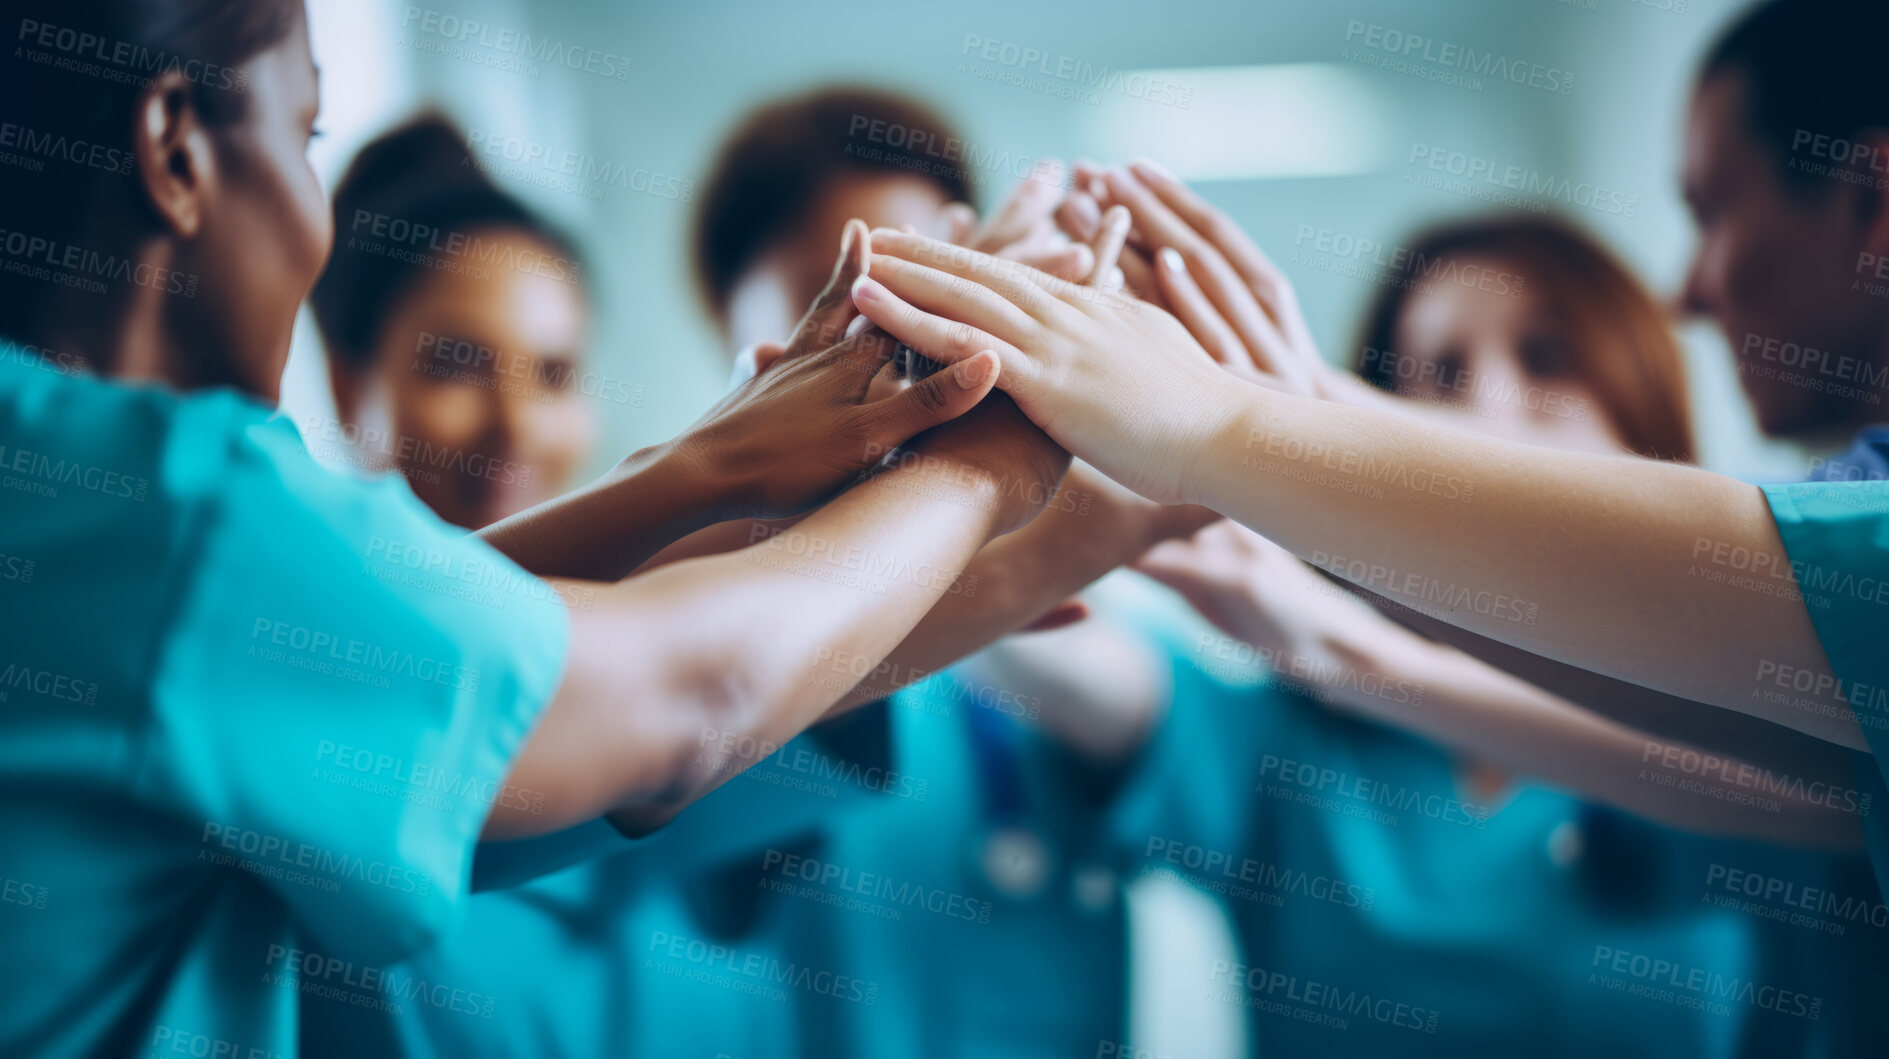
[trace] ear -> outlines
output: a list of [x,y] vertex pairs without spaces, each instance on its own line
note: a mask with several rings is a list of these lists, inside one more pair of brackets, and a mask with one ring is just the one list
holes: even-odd
[[210,134],[197,107],[192,83],[178,69],[159,76],[140,98],[135,114],[133,153],[148,200],[161,223],[179,238],[192,239],[200,232],[214,180]]

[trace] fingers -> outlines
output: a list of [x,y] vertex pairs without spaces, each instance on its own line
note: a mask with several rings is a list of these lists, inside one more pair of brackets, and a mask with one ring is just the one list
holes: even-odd
[[1003,204],[968,245],[977,250],[992,253],[1028,237],[1041,228],[1048,227],[1061,199],[1064,169],[1061,162],[1046,160],[1037,164],[1028,176],[1016,186]]
[[777,342],[760,342],[749,348],[747,352],[751,354],[755,375],[764,374],[787,353],[786,347]]
[[1056,211],[1056,220],[1059,227],[1072,239],[1092,244],[1100,230],[1103,211],[1095,198],[1085,192],[1073,192],[1065,198]]
[[1093,243],[1094,264],[1089,279],[1091,285],[1106,286],[1117,272],[1117,264],[1126,241],[1132,218],[1128,210],[1120,206],[1113,206],[1104,216]]
[[917,434],[955,418],[976,406],[994,387],[1000,375],[1000,361],[995,351],[983,350],[891,397],[865,407],[872,419],[870,431],[873,440],[887,449],[900,444]]
[[1123,284],[1138,297],[1163,308],[1167,308],[1153,264],[1150,259],[1133,246],[1126,246],[1122,252],[1118,266],[1122,274]]
[[851,289],[855,281],[868,271],[871,248],[870,234],[864,223],[855,219],[848,221],[843,230],[841,251],[830,280],[796,328],[787,352],[789,356],[800,356],[833,346],[846,338],[848,325],[859,315],[851,300]]
[[972,326],[1011,344],[1021,346],[1039,326],[1027,312],[996,292],[972,280],[899,258],[883,257],[876,260],[873,276],[863,281],[861,286],[880,286],[909,304]]
[[1048,312],[1055,299],[1045,296],[1074,290],[1073,285],[1032,268],[965,248],[942,243],[913,234],[878,229],[870,233],[875,256],[898,258],[969,280],[993,291],[1033,316]]
[[1163,202],[1125,170],[1112,169],[1105,176],[1112,196],[1131,210],[1142,235],[1154,245],[1174,249],[1181,254],[1201,291],[1236,333],[1259,370],[1276,376],[1280,386],[1293,392],[1311,392],[1312,380],[1304,365],[1297,360],[1281,330],[1237,273],[1215,246],[1192,229]]
[[1081,282],[1094,272],[1094,254],[1090,247],[1081,243],[1064,243],[1039,249],[1022,249],[1006,253],[1005,257],[1068,282]]
[[963,244],[969,240],[976,229],[977,217],[975,210],[967,203],[952,203],[944,208],[939,217],[937,226],[940,231],[939,237],[949,242]]
[[1173,540],[1157,545],[1129,564],[1130,568],[1173,590],[1197,610],[1205,614],[1219,592],[1219,583],[1191,541]]
[[875,280],[864,278],[855,287],[854,300],[863,313],[888,334],[935,361],[946,364],[957,364],[985,350],[996,350],[1006,371],[1027,371],[1021,350],[971,325],[940,317],[913,306]]
[[1169,246],[1158,253],[1156,273],[1161,292],[1170,310],[1217,362],[1237,374],[1250,361],[1239,337],[1218,313],[1188,272],[1179,254]]
[[1222,254],[1283,336],[1295,362],[1305,368],[1308,379],[1323,367],[1312,339],[1297,302],[1296,293],[1283,271],[1270,259],[1238,224],[1161,166],[1143,158],[1130,164],[1133,175],[1208,243]]
[[[1153,161],[1138,158],[1129,166],[1135,177],[1197,233],[1219,250],[1262,303],[1270,303],[1278,290],[1290,290],[1283,282],[1283,275],[1246,232],[1191,188]],[[1267,309],[1279,320],[1275,304],[1266,304]]]

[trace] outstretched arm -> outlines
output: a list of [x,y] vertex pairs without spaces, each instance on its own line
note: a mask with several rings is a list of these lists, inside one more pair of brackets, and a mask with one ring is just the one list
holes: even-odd
[[803,513],[855,482],[894,446],[975,406],[986,390],[958,376],[939,376],[897,394],[870,400],[869,386],[886,359],[876,347],[888,344],[881,332],[858,329],[849,286],[866,271],[869,238],[861,221],[847,224],[834,274],[771,368],[732,392],[679,437],[633,455],[595,483],[479,531],[484,540],[536,575],[599,581],[620,580],[669,545],[708,526],[743,517],[780,518]]
[[[1152,499],[1201,503],[1227,514],[1326,569],[1386,596],[1431,608],[1452,623],[1527,650],[1685,698],[1767,719],[1855,749],[1867,748],[1853,714],[1809,712],[1753,693],[1765,667],[1788,666],[1828,680],[1830,671],[1760,489],[1704,471],[1634,459],[1555,452],[1494,440],[1383,413],[1279,393],[1226,376],[1173,317],[1147,304],[1105,298],[1016,265],[900,233],[876,232],[873,276],[856,284],[855,297],[865,315],[908,342],[932,344],[943,362],[992,348],[1005,360],[1004,386],[1050,435],[1112,477]],[[1753,591],[1728,574],[1757,572],[1771,591]]]
[[1853,787],[1853,765],[1848,752],[1838,751],[1811,771],[1783,770],[1608,718],[1452,648],[1402,628],[1277,546],[1235,523],[1221,522],[1188,541],[1161,545],[1137,567],[1178,591],[1222,630],[1250,645],[1280,678],[1301,685],[1332,708],[1417,733],[1471,757],[1560,785],[1602,802],[1672,826],[1796,845],[1853,849],[1862,842],[1861,817],[1868,805]]
[[1028,523],[1063,473],[1068,458],[999,396],[968,416],[928,436],[918,449],[930,458],[874,476],[798,524],[791,541],[775,538],[732,553],[676,563],[599,591],[595,611],[574,614],[570,661],[556,699],[514,767],[513,783],[546,793],[541,817],[499,808],[487,822],[487,838],[508,838],[554,830],[606,814],[622,829],[640,832],[658,824],[815,722],[851,684],[817,679],[819,660],[838,652],[875,663],[898,643],[947,590],[966,563],[993,537]]

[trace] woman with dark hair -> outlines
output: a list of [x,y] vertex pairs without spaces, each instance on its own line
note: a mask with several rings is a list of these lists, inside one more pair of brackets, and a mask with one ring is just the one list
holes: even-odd
[[[1393,270],[1367,314],[1355,374],[1387,393],[1467,412],[1494,436],[1581,450],[1630,452],[1651,458],[1691,463],[1694,447],[1681,353],[1667,315],[1613,253],[1566,221],[1549,215],[1517,214],[1464,221],[1435,228],[1398,247],[1403,266]],[[1597,412],[1612,434],[1598,450],[1591,442]],[[1450,329],[1497,329],[1507,341],[1481,341],[1483,334],[1449,334]]]
[[357,155],[335,191],[336,250],[309,298],[325,344],[341,435],[357,440],[355,455],[371,466],[397,468],[426,506],[454,525],[477,530],[558,495],[590,451],[595,408],[625,412],[640,404],[639,389],[585,368],[590,312],[583,257],[570,239],[464,162],[472,153],[462,134],[442,117],[424,116],[380,136]]
[[[886,449],[976,406],[995,379],[989,357],[879,401],[861,402],[889,346],[856,330],[845,287],[863,268],[865,228],[851,224],[833,281],[772,370],[731,395],[676,441],[639,454],[594,485],[467,538],[426,511],[398,480],[325,474],[274,409],[292,321],[331,249],[329,210],[304,154],[319,107],[303,7],[292,0],[109,0],[80,7],[9,0],[2,9],[19,42],[0,70],[18,121],[122,152],[130,172],[0,171],[0,333],[54,358],[0,363],[0,431],[10,492],[0,551],[35,561],[36,578],[7,588],[0,839],[8,892],[32,893],[34,907],[0,916],[0,947],[36,958],[9,961],[0,1042],[4,1054],[292,1053],[300,992],[376,982],[397,993],[380,969],[438,936],[462,905],[474,842],[555,832],[604,817],[632,832],[653,827],[825,713],[847,688],[805,679],[820,652],[842,651],[873,665],[902,640],[987,540],[1030,521],[1067,460],[1001,400],[925,437],[914,460],[853,486]],[[678,536],[733,514],[797,515],[825,501],[798,529],[842,554],[881,554],[933,577],[811,578],[765,544],[586,589],[589,607],[571,608],[534,573],[614,580]],[[469,578],[492,606],[464,601]]]
[[[651,838],[594,847],[594,864],[474,897],[464,926],[397,972],[493,999],[492,1020],[427,1008],[403,1017],[314,1001],[304,1039],[313,1049],[475,1055],[550,1054],[982,1054],[994,1042],[1047,1047],[1120,1033],[1126,955],[1120,905],[1109,887],[1076,887],[1096,869],[1108,777],[1122,766],[1104,747],[1131,746],[1145,722],[959,668],[930,677],[938,662],[882,666],[866,684],[882,691],[919,680],[862,711],[811,728]],[[745,372],[770,364],[794,321],[793,293],[824,281],[813,259],[834,249],[825,221],[852,218],[950,233],[1072,271],[1096,256],[1056,234],[1050,212],[1061,187],[1029,179],[982,224],[970,212],[968,174],[848,149],[852,125],[943,143],[956,136],[942,118],[893,92],[851,87],[811,91],[762,105],[731,132],[706,180],[695,225],[699,288],[726,337],[746,347]],[[926,624],[949,624],[960,643],[991,638],[1036,615],[1017,612],[1007,626],[989,623],[990,600],[1040,595],[1036,585],[1067,582],[1070,591],[1185,527],[1186,513],[1141,503],[1112,490],[1051,511],[992,550],[1014,552],[936,607]],[[807,968],[833,987],[738,990],[691,971],[687,946],[705,940],[731,954],[729,968]],[[1121,637],[1107,637],[1077,665],[1092,688],[1131,675],[1158,681],[1110,658]],[[873,915],[823,901],[827,864],[868,885]],[[482,849],[474,883],[510,882],[511,849]],[[756,523],[708,531],[737,545],[782,527]],[[1071,962],[1083,970],[1026,993],[1013,986]],[[698,535],[680,547],[714,550]]]
[[[1859,819],[1870,807],[1846,773],[1825,785],[1774,775],[1763,798],[1741,798],[1724,777],[1769,775],[1746,762],[1619,722],[1398,624],[1409,606],[1380,611],[1250,530],[1230,521],[1154,550],[1136,567],[1177,589],[1247,652],[1267,660],[1282,694],[1260,708],[1201,693],[1178,705],[1151,753],[1176,775],[1225,759],[1249,797],[1218,806],[1173,782],[1148,797],[1166,813],[1144,820],[1150,833],[1332,881],[1332,896],[1284,916],[1267,902],[1230,901],[1247,965],[1401,1003],[1405,1019],[1355,1018],[1349,1054],[1590,1054],[1622,1042],[1682,1055],[1804,1052],[1818,1033],[1795,1012],[1761,1012],[1726,1034],[1717,1015],[1679,1008],[1656,1012],[1606,989],[1568,987],[1567,968],[1608,970],[1600,950],[1641,953],[1814,996],[1840,1039],[1871,1027],[1850,976],[1829,969],[1868,965],[1849,940],[1809,944],[1789,926],[1757,921],[1731,902],[1701,901],[1729,877],[1790,878],[1831,892],[1868,893]],[[1654,299],[1609,252],[1565,221],[1518,214],[1446,224],[1403,243],[1366,317],[1353,377],[1321,377],[1317,385],[1361,402],[1537,446],[1677,459],[1691,454],[1681,352]],[[1294,1019],[1254,1018],[1249,1027],[1257,1051],[1296,1053],[1316,1046],[1329,1031]],[[1270,994],[1240,972],[1203,984],[1234,997]],[[1146,201],[1138,218],[1153,232],[1177,220]],[[1565,1027],[1543,1041],[1537,1008],[1554,1011]],[[1705,783],[1684,762],[1718,761]],[[1217,268],[1197,246],[1190,270]],[[1387,570],[1363,586],[1377,588],[1400,577]],[[1348,573],[1347,557],[1320,563]]]
[[[1684,459],[1692,452],[1681,352],[1650,294],[1602,247],[1564,222],[1536,217],[1498,217],[1440,227],[1409,242],[1367,314],[1354,377],[1322,379],[1321,386],[1401,413],[1451,420],[1464,429],[1563,450]],[[1559,783],[1609,804],[1675,827],[1835,848],[1856,848],[1862,835],[1856,814],[1804,797],[1784,797],[1776,810],[1710,800],[1644,780],[1645,749],[1677,741],[1612,720],[1398,625],[1395,617],[1435,612],[1448,601],[1386,606],[1382,615],[1313,568],[1351,572],[1348,558],[1327,556],[1309,566],[1237,523],[1221,522],[1188,541],[1160,545],[1136,566],[1176,588],[1228,632],[1274,657],[1296,661],[1308,684],[1337,707],[1435,739],[1479,762],[1462,780],[1483,804],[1508,800],[1506,768]],[[1420,709],[1406,696],[1381,694],[1384,688],[1422,689]],[[1528,600],[1508,601],[1518,620],[1531,620]],[[1376,590],[1396,580],[1387,570],[1361,587]],[[1354,383],[1359,378],[1376,388],[1367,397]]]

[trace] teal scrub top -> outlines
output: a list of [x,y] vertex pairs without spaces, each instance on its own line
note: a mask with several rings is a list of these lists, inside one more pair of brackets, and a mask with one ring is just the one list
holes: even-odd
[[[506,890],[476,894],[464,926],[400,968],[405,973],[492,1001],[488,1012],[411,1005],[405,1011],[364,1010],[325,997],[305,999],[304,1040],[315,1054],[501,1055],[823,1056],[1040,1055],[1121,1036],[1127,957],[1108,830],[1099,817],[1111,799],[1108,780],[1007,713],[1018,704],[979,705],[977,692],[946,672],[842,723],[875,723],[886,730],[883,752],[835,751],[833,741],[805,735],[679,815],[670,825],[610,856]],[[1022,800],[990,799],[969,726],[972,710],[982,710],[1015,740],[1012,780],[1026,790]],[[511,851],[486,846],[479,856],[496,864]]]
[[1143,871],[1167,874],[1216,897],[1238,925],[1241,954],[1171,986],[1207,995],[1241,1014],[1255,1055],[1621,1056],[1864,1055],[1889,1032],[1878,1006],[1888,934],[1865,919],[1812,923],[1793,919],[1782,898],[1753,902],[1743,892],[1746,879],[1781,880],[1797,895],[1809,889],[1851,895],[1864,906],[1881,906],[1861,857],[1812,854],[1671,831],[1539,785],[1517,784],[1501,808],[1479,805],[1459,784],[1448,754],[1410,735],[1339,716],[1315,701],[1269,686],[1239,688],[1199,672],[1181,676],[1175,712],[1151,746],[1138,804],[1121,815],[1122,845],[1136,849]]
[[1871,480],[1763,486],[1792,569],[1791,573],[1838,683],[1826,687],[1811,674],[1761,662],[1753,680],[1753,695],[1811,710],[1847,709],[1858,723],[1873,753],[1858,756],[1859,787],[1877,809],[1864,818],[1879,879],[1889,882],[1889,788],[1884,785],[1889,773],[1889,481]]
[[0,785],[0,952],[0,1055],[294,1055],[300,997],[349,990],[364,1004],[469,1004],[387,969],[440,935],[463,908],[477,835],[495,801],[528,809],[543,796],[507,785],[509,766],[559,682],[565,659],[568,618],[550,589],[429,513],[397,477],[342,478],[314,464],[289,422],[239,393],[127,386],[14,361],[0,365]]

